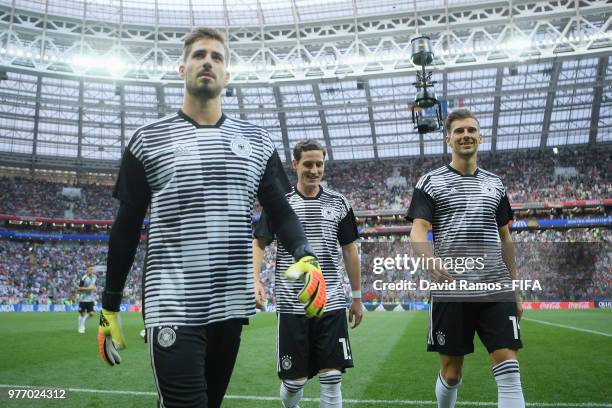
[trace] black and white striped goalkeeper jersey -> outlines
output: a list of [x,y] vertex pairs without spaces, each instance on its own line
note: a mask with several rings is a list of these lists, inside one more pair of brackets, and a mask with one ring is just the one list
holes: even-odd
[[[416,217],[431,222],[435,255],[444,258],[471,257],[484,257],[484,268],[476,268],[466,271],[449,270],[455,280],[484,283],[499,283],[502,290],[469,290],[459,292],[461,296],[480,296],[512,291],[509,286],[511,282],[508,269],[502,258],[501,243],[499,228],[506,225],[514,217],[502,180],[493,173],[478,168],[473,175],[463,175],[448,164],[430,172],[421,177],[415,188],[407,217],[412,222]],[[432,292],[437,296],[457,296],[458,292]]]
[[143,284],[143,301],[145,326],[166,325],[201,325],[232,318],[244,318],[254,314],[254,300],[252,272],[252,232],[251,211],[262,180],[275,174],[270,168],[281,171],[287,185],[282,189],[283,193],[290,189],[279,158],[271,139],[265,130],[247,122],[223,116],[215,126],[201,126],[180,111],[136,130],[124,154],[114,195],[124,203],[141,206],[150,200],[150,226]]
[[[327,295],[327,302],[324,312],[346,308],[346,298],[343,285],[343,280],[338,267],[339,253],[337,244],[346,245],[358,239],[357,227],[353,211],[347,199],[339,193],[321,187],[316,197],[305,197],[294,187],[292,191],[287,194],[287,200],[297,215],[304,229],[306,235],[316,254],[326,281]],[[278,241],[276,259],[275,284],[275,296],[277,304],[277,312],[304,315],[304,305],[297,300],[297,295],[303,287],[302,281],[291,281],[285,278],[284,273],[295,261],[289,252]],[[274,240],[274,234],[267,215],[264,210],[253,234],[258,238],[263,238],[268,244]]]

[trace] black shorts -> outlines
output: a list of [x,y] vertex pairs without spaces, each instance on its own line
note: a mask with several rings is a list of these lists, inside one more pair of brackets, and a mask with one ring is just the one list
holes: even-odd
[[507,348],[515,350],[522,348],[522,343],[520,337],[520,329],[517,316],[516,302],[445,302],[432,299],[430,305],[430,317],[427,350],[451,356],[461,356],[472,353],[474,349],[473,339],[476,332],[489,353],[500,349]]
[[203,326],[172,326],[164,325],[145,329],[154,380],[158,394],[158,406],[169,408],[217,408],[221,406],[234,366],[238,352],[243,324],[249,323],[247,319],[232,319]]
[[308,318],[302,315],[283,313],[278,313],[277,354],[277,369],[279,378],[284,379],[313,378],[321,369],[334,368],[344,372],[346,368],[353,367],[353,363],[349,339],[346,312],[343,308],[326,313],[320,318]]
[[93,301],[90,301],[86,302],[79,302],[79,312],[82,313],[93,313],[94,309],[94,303]]

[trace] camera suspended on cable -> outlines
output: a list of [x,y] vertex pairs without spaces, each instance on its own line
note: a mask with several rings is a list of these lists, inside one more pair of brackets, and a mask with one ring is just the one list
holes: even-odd
[[434,55],[432,49],[430,38],[426,36],[420,36],[411,40],[412,53],[411,58],[414,64],[421,67],[421,72],[417,72],[417,81],[412,84],[418,89],[413,103],[411,104],[412,118],[413,123],[420,134],[432,132],[439,130],[442,126],[442,117],[441,106],[432,87],[437,82],[431,80],[432,72],[426,72],[425,67],[433,62]]

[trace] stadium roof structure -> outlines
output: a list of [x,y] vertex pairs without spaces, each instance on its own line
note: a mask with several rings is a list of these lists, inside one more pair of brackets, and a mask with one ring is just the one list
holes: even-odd
[[228,36],[231,58],[232,84],[222,98],[225,112],[267,127],[283,160],[289,161],[291,145],[305,137],[319,139],[327,148],[329,160],[381,159],[445,153],[446,149],[441,133],[419,135],[412,124],[408,105],[413,99],[416,68],[410,60],[410,40],[419,35],[430,35],[436,56],[432,68],[438,96],[450,107],[465,106],[476,112],[482,125],[486,151],[543,148],[576,144],[598,145],[612,142],[612,0],[212,0],[0,0],[0,165],[5,166],[103,172],[113,171],[134,129],[150,121],[180,109],[183,87],[175,71],[181,59],[182,39],[191,26],[208,25],[221,29]]

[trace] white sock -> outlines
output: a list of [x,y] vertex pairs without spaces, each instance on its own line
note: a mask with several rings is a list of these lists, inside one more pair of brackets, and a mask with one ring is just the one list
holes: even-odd
[[87,313],[83,318],[83,326],[84,326],[86,322],[89,318],[90,317]]
[[341,389],[342,373],[336,369],[319,374],[320,388],[320,408],[342,408],[342,396]]
[[456,384],[452,386],[448,385],[442,377],[440,372],[436,381],[435,392],[438,404],[438,408],[454,408],[457,398],[457,391],[461,381]]
[[282,380],[280,387],[280,398],[284,408],[299,408],[299,403],[303,395],[303,388],[307,380],[305,378],[300,380]]
[[498,388],[498,408],[525,408],[525,403],[520,378],[520,372],[518,360],[507,360],[491,368]]
[[83,321],[83,316],[79,315],[78,322],[78,327],[81,328],[83,327],[84,319]]

